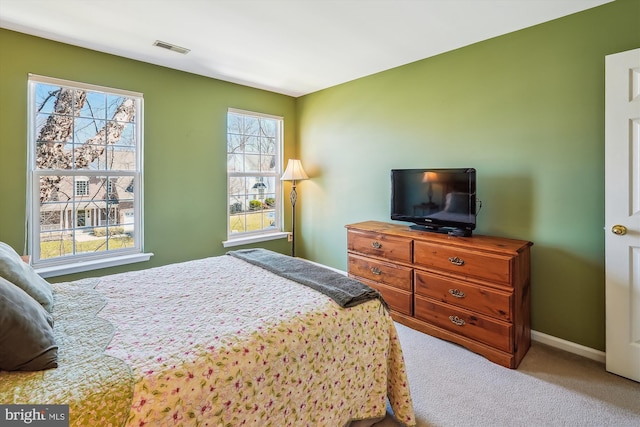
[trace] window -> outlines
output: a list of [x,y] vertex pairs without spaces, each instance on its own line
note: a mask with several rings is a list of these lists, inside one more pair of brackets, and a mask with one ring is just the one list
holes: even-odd
[[[142,254],[142,162],[142,94],[32,75],[29,78],[29,174],[28,193],[29,249],[34,267],[44,269],[57,267],[61,274],[131,262],[131,255]],[[74,263],[92,264],[96,266],[64,271],[60,266],[67,266]],[[130,261],[114,262],[115,257],[121,259],[128,257]]]
[[283,118],[244,111],[230,109],[227,116],[227,150],[228,216],[228,240],[247,238],[253,235],[263,236],[270,235],[275,236],[282,231],[281,222],[281,164],[280,157],[282,142]]
[[89,181],[87,180],[81,179],[77,179],[75,182],[75,195],[78,196],[88,196],[89,194]]

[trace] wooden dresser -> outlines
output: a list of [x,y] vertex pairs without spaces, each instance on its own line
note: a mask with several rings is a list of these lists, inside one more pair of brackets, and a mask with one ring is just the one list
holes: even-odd
[[530,346],[530,242],[489,236],[455,237],[443,234],[412,230],[409,226],[373,221],[347,225],[348,270],[349,275],[379,290],[390,305],[392,317],[398,322],[436,337],[457,343],[504,367],[517,368]]

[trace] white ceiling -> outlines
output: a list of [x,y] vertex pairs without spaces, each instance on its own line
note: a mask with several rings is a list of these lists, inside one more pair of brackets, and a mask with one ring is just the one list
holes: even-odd
[[[299,96],[372,74],[607,3],[612,0],[0,0],[0,27],[120,56],[293,96]],[[186,55],[152,46],[156,39],[190,49]]]

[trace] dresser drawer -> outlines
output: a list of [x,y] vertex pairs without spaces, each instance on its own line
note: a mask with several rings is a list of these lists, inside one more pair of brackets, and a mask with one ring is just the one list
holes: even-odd
[[349,230],[347,234],[347,242],[348,250],[368,255],[378,256],[386,259],[410,263],[412,262],[412,240],[371,232],[361,232]]
[[447,304],[440,303],[417,295],[414,296],[414,307],[415,317],[442,328],[455,333],[489,345],[497,349],[507,352],[513,352],[512,324],[496,320]]
[[378,261],[364,257],[356,256],[358,255],[348,254],[348,270],[350,274],[364,278],[377,283],[381,283],[386,285],[410,292],[412,291],[412,269],[394,264]]
[[477,285],[470,284],[460,281],[429,273],[415,270],[414,287],[416,294],[422,296],[470,310],[506,321],[511,321],[512,317],[511,308],[513,293],[501,291]]
[[480,253],[454,247],[439,245],[416,241],[414,251],[414,263],[418,265],[433,269],[446,271],[466,277],[470,276],[491,281],[499,282],[500,284],[511,285],[512,271],[512,257],[508,256],[488,253]]
[[354,277],[363,283],[379,291],[391,309],[398,312],[409,316],[413,316],[413,294],[410,292],[399,290],[399,289],[363,279],[359,277]]

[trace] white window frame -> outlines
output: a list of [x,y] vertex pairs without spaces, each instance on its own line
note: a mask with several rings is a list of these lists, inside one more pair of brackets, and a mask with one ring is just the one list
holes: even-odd
[[[277,129],[276,167],[274,172],[270,173],[264,173],[252,171],[241,172],[231,171],[227,170],[226,202],[227,234],[227,240],[222,242],[224,247],[228,247],[271,240],[285,238],[289,235],[283,231],[283,187],[280,178],[282,174],[284,129],[284,117],[233,108],[229,108],[227,112],[227,118],[229,113],[267,119],[276,120],[278,124]],[[229,204],[231,197],[229,189],[229,180],[233,177],[244,177],[242,176],[259,177],[274,177],[275,185],[274,193],[276,198],[274,210],[275,216],[274,221],[275,225],[273,228],[236,233],[231,231],[230,216],[230,208]],[[228,133],[225,139],[225,146],[228,147]],[[228,153],[228,149],[224,150]]]
[[[149,260],[153,253],[143,253],[143,145],[143,94],[141,93],[48,77],[30,74],[28,80],[28,103],[27,210],[27,244],[31,264],[42,277],[50,277],[116,266]],[[136,103],[136,123],[135,130],[136,150],[134,170],[83,169],[73,170],[64,169],[61,175],[90,181],[94,177],[107,176],[112,177],[125,176],[133,178],[135,196],[133,200],[135,221],[133,231],[134,247],[113,249],[97,252],[72,254],[53,258],[40,259],[40,177],[51,173],[51,169],[47,170],[37,169],[35,160],[37,131],[36,88],[39,83],[127,97],[134,99]],[[74,182],[74,195],[76,190],[76,183]]]

